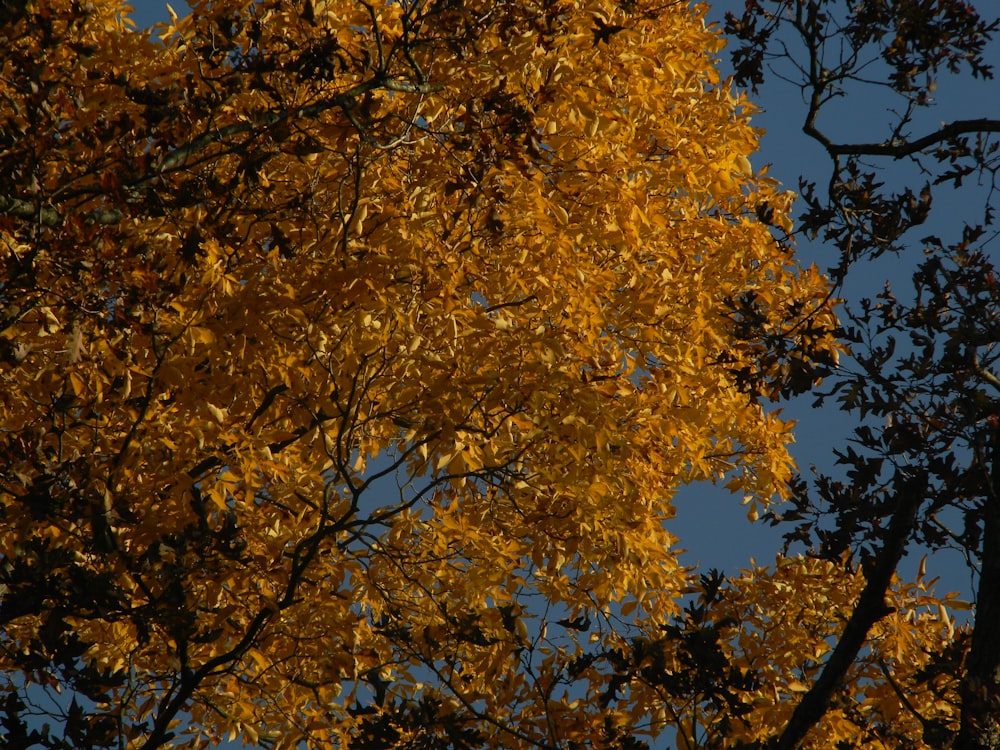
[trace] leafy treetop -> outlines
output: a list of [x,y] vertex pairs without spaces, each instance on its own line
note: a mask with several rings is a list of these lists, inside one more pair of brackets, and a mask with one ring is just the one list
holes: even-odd
[[[685,3],[419,1],[395,3],[205,0],[151,32],[132,30],[124,4],[43,0],[5,6],[0,33],[0,358],[0,635],[6,732],[48,746],[196,746],[235,732],[273,746],[426,742],[552,747],[620,736],[621,728],[657,711],[651,703],[578,702],[559,675],[586,676],[585,695],[607,695],[614,676],[576,668],[587,644],[620,649],[631,622],[666,623],[690,585],[668,529],[673,491],[683,482],[722,478],[757,509],[783,493],[790,474],[789,426],[764,410],[760,401],[806,388],[837,356],[826,283],[815,269],[800,270],[772,228],[790,231],[788,194],[748,162],[757,144],[748,102],[720,83],[711,56],[721,41]],[[75,696],[61,708],[63,736],[25,724],[34,692],[60,688]]]

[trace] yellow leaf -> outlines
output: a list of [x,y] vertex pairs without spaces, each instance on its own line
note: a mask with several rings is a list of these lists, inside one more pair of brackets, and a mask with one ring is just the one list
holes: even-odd
[[76,372],[69,373],[69,377],[74,393],[78,396],[82,396],[85,394],[86,388],[84,381]]
[[805,684],[800,681],[796,680],[791,680],[787,685],[788,690],[794,693],[803,693],[808,691],[809,687]]
[[208,402],[206,402],[205,406],[215,421],[220,424],[224,424],[226,419],[226,412],[222,409]]

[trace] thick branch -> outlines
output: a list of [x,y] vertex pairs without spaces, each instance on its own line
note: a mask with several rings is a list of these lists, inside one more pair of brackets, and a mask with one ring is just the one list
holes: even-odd
[[831,698],[859,653],[872,626],[891,611],[884,600],[893,575],[907,545],[917,512],[924,499],[923,487],[914,479],[909,479],[902,488],[899,506],[890,523],[883,547],[871,569],[866,574],[866,584],[834,650],[818,678],[796,707],[782,734],[772,746],[776,750],[794,750],[812,727],[822,719]]
[[961,720],[959,734],[955,746],[956,750],[994,750],[1000,742],[1000,493],[1000,430],[994,430],[989,485],[982,512],[983,520],[982,557],[976,603],[976,614],[969,653],[966,659],[966,670],[960,686],[961,706]]
[[957,120],[947,124],[935,131],[915,140],[899,138],[879,143],[836,143],[831,140],[815,126],[814,118],[810,117],[802,128],[804,132],[822,145],[831,156],[846,155],[861,155],[886,156],[899,159],[919,153],[929,148],[964,134],[981,133],[1000,133],[1000,120],[985,118],[966,120]]

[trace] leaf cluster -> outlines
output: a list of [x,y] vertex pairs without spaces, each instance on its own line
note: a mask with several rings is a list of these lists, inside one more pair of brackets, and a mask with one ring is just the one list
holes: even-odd
[[[663,729],[662,706],[646,702],[600,705],[614,676],[572,668],[591,649],[609,653],[675,615],[690,583],[668,531],[673,493],[682,483],[719,479],[763,508],[782,494],[791,474],[789,426],[763,408],[762,399],[800,389],[837,355],[828,283],[816,269],[800,269],[771,232],[791,230],[788,193],[747,161],[757,142],[746,100],[721,84],[711,54],[721,43],[697,13],[678,3],[313,2],[204,0],[152,30],[135,31],[122,4],[41,0],[2,16],[0,66],[0,664],[11,737],[51,744],[202,747],[232,736],[269,747],[382,746],[632,747]],[[53,729],[34,736],[33,704],[47,701]]]

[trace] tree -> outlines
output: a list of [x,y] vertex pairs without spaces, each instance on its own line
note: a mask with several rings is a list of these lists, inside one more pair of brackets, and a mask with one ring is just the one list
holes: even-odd
[[747,161],[757,144],[748,102],[720,84],[711,56],[721,41],[685,3],[419,1],[398,3],[203,0],[153,33],[133,31],[122,4],[42,0],[4,4],[2,16],[0,369],[0,632],[4,739],[11,746],[66,748],[200,746],[229,734],[271,747],[509,747],[634,746],[687,712],[690,693],[720,704],[753,675],[720,668],[716,679],[664,688],[637,671],[651,658],[657,680],[715,643],[672,621],[692,587],[666,527],[680,483],[721,478],[757,510],[787,491],[789,426],[763,408],[766,399],[801,391],[830,369],[838,351],[826,279],[814,269],[799,269],[771,228],[790,230],[789,195]]
[[[957,0],[942,2],[837,2],[830,0],[747,0],[744,12],[728,15],[727,30],[739,42],[732,53],[737,82],[756,88],[776,76],[796,83],[806,104],[801,129],[827,152],[832,169],[825,180],[802,179],[805,206],[800,231],[833,247],[838,256],[830,271],[838,285],[870,271],[872,261],[885,254],[913,254],[913,246],[923,250],[923,260],[913,264],[913,292],[892,289],[843,309],[844,336],[853,356],[828,388],[817,392],[818,403],[831,398],[858,418],[853,444],[835,451],[847,477],[817,476],[811,487],[797,480],[790,509],[766,515],[775,524],[794,523],[788,543],[804,543],[818,559],[847,562],[862,574],[863,586],[838,634],[836,649],[808,683],[789,720],[772,741],[774,748],[797,748],[852,691],[870,694],[881,683],[899,695],[916,731],[886,733],[883,716],[856,714],[858,733],[876,733],[887,745],[995,749],[1000,733],[1000,383],[998,368],[1000,286],[988,250],[998,163],[996,136],[1000,121],[986,117],[927,124],[926,114],[942,76],[961,74],[992,78],[985,51],[1000,22],[984,20],[973,3]],[[916,671],[897,655],[879,663],[883,675],[868,675],[866,688],[852,676],[878,650],[879,632],[895,616],[888,587],[904,554],[919,548],[931,554],[946,547],[963,551],[976,582],[972,620],[927,649]],[[857,141],[837,139],[828,113],[863,86],[878,86],[896,105],[884,132]],[[930,214],[935,191],[957,189],[968,179],[979,179],[985,196],[982,217],[957,229],[952,240],[914,233]]]

